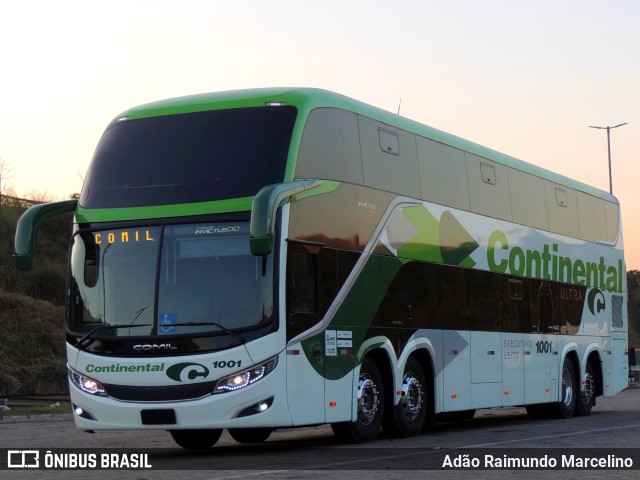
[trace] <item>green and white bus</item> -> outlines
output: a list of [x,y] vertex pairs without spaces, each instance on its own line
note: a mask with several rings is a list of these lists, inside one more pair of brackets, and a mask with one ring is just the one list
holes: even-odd
[[259,89],[192,96],[143,105],[117,115],[104,132],[88,170],[79,199],[34,206],[19,220],[14,255],[18,268],[30,268],[38,225],[47,218],[69,211],[75,214],[70,247],[66,313],[68,375],[76,425],[81,429],[164,429],[184,448],[212,447],[225,429],[239,442],[263,442],[274,429],[330,423],[337,436],[351,442],[371,441],[383,429],[390,435],[405,437],[419,433],[439,417],[469,419],[478,408],[524,406],[533,418],[587,416],[598,396],[610,396],[626,388],[628,380],[626,279],[619,204],[611,194],[434,129],[331,92],[312,89]]

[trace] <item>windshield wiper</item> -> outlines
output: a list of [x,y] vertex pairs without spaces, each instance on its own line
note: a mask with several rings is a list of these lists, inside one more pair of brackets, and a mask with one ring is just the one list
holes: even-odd
[[[102,330],[115,330],[123,328],[133,328],[151,326],[150,324],[132,325],[126,325],[101,325],[94,328],[78,340],[75,345],[79,350],[84,351],[89,345],[95,341],[94,334]],[[217,322],[183,322],[170,325],[173,326],[215,326],[225,333],[237,339],[241,344],[245,344],[246,340],[244,336],[232,330]]]
[[150,324],[132,325],[128,325],[125,324],[121,325],[101,325],[96,327],[91,330],[77,341],[75,346],[82,351],[96,340],[92,338],[95,333],[102,330],[116,330],[122,328],[129,328],[151,326]]
[[179,323],[171,324],[172,328],[174,326],[215,326],[224,332],[233,337],[239,340],[242,344],[246,344],[246,340],[244,336],[232,330],[217,322],[212,321],[210,322],[183,322]]

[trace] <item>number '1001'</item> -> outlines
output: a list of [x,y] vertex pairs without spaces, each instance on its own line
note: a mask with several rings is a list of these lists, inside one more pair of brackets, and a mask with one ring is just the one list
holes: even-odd
[[228,361],[222,360],[220,361],[215,361],[212,363],[212,367],[215,368],[231,368],[240,367],[241,365],[241,360],[230,360]]

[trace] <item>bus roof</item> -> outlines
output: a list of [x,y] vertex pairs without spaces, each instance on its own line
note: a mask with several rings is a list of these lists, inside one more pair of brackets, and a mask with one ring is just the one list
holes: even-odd
[[240,108],[284,104],[296,106],[304,119],[314,108],[335,108],[349,111],[458,149],[582,192],[616,203],[617,199],[608,192],[586,184],[456,136],[339,94],[325,90],[312,88],[265,88],[259,89],[240,90],[201,94],[163,100],[135,107],[117,116],[114,121],[125,118],[135,119],[194,112],[232,108]]

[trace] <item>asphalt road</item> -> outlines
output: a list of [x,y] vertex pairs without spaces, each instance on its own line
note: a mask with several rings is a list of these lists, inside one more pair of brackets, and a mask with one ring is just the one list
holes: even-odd
[[[523,471],[490,469],[476,470],[427,469],[439,464],[447,457],[452,461],[466,454],[480,459],[487,454],[499,459],[505,456],[510,458],[523,454],[537,456],[567,454],[592,455],[605,453],[620,457],[634,457],[636,468],[640,467],[640,389],[629,389],[614,397],[599,400],[590,416],[565,420],[530,420],[523,409],[511,408],[478,411],[474,420],[457,423],[438,424],[423,435],[407,439],[380,438],[376,441],[365,445],[342,445],[337,442],[328,426],[276,431],[263,445],[240,445],[225,432],[216,446],[209,451],[187,451],[176,446],[166,431],[105,431],[92,434],[78,431],[67,415],[43,421],[13,422],[9,419],[0,420],[0,449],[72,449],[64,452],[88,452],[80,449],[130,449],[134,452],[145,452],[154,468],[150,470],[103,470],[94,472],[66,470],[7,470],[0,472],[2,479],[41,478],[54,479],[97,478],[162,480],[178,478],[201,479],[227,479],[259,477],[270,479],[304,478],[309,479],[341,478],[359,479],[492,478],[578,478],[582,479],[623,478],[640,478],[640,470],[531,470]],[[575,450],[594,448],[606,450]]]

